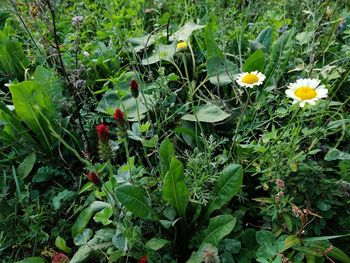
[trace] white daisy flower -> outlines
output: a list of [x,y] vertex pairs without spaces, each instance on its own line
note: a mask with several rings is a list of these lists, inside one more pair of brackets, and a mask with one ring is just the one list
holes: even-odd
[[245,87],[252,88],[252,87],[261,85],[265,79],[266,78],[265,75],[260,72],[256,71],[255,71],[248,73],[249,72],[240,73],[236,79],[236,81],[241,87]]
[[299,79],[294,83],[288,84],[288,88],[285,92],[287,96],[293,99],[293,104],[299,103],[300,107],[304,107],[307,102],[311,105],[315,105],[316,101],[320,99],[328,97],[327,96],[328,90],[326,89],[324,85],[318,85],[320,84],[320,80],[316,79],[311,79],[307,78],[309,79]]

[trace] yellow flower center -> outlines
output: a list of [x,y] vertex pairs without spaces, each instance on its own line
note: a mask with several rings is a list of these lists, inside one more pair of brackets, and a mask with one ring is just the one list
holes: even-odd
[[248,74],[247,74],[242,78],[242,82],[248,84],[253,84],[258,82],[259,81],[259,77],[257,75],[250,73]]
[[304,100],[309,100],[315,98],[317,95],[316,91],[312,88],[307,86],[303,86],[305,87],[301,87],[295,90],[295,94],[299,99]]
[[177,45],[177,49],[180,50],[186,49],[188,46],[189,45],[185,42],[179,42]]

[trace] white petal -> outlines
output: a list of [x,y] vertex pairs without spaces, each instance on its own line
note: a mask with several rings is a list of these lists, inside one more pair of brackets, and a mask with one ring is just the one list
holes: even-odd
[[305,105],[305,101],[301,101],[299,105],[301,105],[299,106],[303,108]]

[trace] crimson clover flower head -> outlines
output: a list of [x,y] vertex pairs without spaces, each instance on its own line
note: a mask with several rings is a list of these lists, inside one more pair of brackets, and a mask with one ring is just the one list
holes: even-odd
[[108,140],[109,132],[109,126],[104,124],[100,124],[96,126],[96,129],[99,141],[107,142],[106,141]]
[[89,180],[97,186],[100,186],[101,184],[101,182],[97,173],[95,172],[90,171],[90,173],[89,171],[86,175]]
[[130,82],[130,87],[131,93],[134,98],[137,98],[139,94],[139,89],[137,81],[134,79],[133,78]]
[[138,263],[147,263],[147,256],[144,256],[142,257],[138,260]]

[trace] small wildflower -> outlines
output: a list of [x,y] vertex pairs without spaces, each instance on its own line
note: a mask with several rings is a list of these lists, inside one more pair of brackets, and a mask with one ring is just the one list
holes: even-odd
[[69,263],[70,260],[65,254],[61,253],[56,253],[52,259],[51,263]]
[[301,209],[296,206],[297,205],[292,204],[292,211],[294,215],[294,216],[300,218],[298,217],[303,217],[304,215]]
[[138,260],[138,263],[147,263],[147,256],[144,256],[142,257]]
[[133,80],[130,81],[130,89],[131,93],[134,98],[138,98],[139,94],[139,89],[137,81],[133,79]]
[[86,57],[88,58],[90,56],[89,52],[85,51],[83,51],[82,54]]
[[236,77],[236,82],[240,85],[238,86],[245,87],[252,88],[252,87],[261,85],[264,81],[266,77],[265,76],[263,73],[256,71],[252,71],[254,72],[246,72],[239,74],[237,78]]
[[281,191],[279,192],[278,192],[276,196],[274,198],[276,203],[279,203],[284,195],[284,193],[285,192]]
[[114,116],[113,116],[116,122],[118,127],[121,129],[125,129],[126,127],[126,121],[124,116],[124,112],[121,109],[117,108],[114,113]]
[[106,142],[108,140],[109,130],[109,126],[104,124],[100,124],[96,126],[96,129],[99,141]]
[[92,172],[88,172],[90,173],[86,173],[88,174],[86,175],[89,180],[97,186],[100,186],[101,184],[101,182],[97,174],[98,173]]
[[285,187],[285,182],[283,180],[279,179],[277,179],[276,182],[277,187],[281,189],[284,189]]
[[85,17],[78,15],[80,16],[74,16],[72,19],[72,24],[75,28],[76,27],[80,26],[84,18]]
[[176,45],[177,51],[179,51],[185,50],[189,47],[188,46],[187,42],[183,42],[185,41],[177,43],[177,47]]
[[320,80],[316,79],[299,79],[294,83],[289,84],[288,88],[285,92],[287,96],[293,99],[293,104],[299,103],[300,107],[304,107],[307,102],[311,105],[315,105],[316,101],[327,97],[328,90],[322,85],[318,85],[320,84]]

